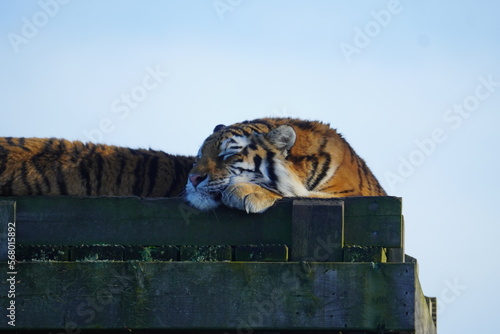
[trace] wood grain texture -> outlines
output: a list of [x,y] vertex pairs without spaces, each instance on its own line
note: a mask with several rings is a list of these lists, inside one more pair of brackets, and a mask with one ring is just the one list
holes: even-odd
[[293,200],[292,219],[292,239],[290,261],[297,261],[322,262],[342,262],[342,250],[344,242],[344,235],[343,202],[331,200],[327,202],[308,199]]
[[[18,230],[19,242],[24,245],[61,245],[68,246],[91,245],[198,245],[202,246],[219,245],[284,244],[299,243],[312,233],[306,231],[311,228],[317,231],[315,239],[323,233],[322,238],[333,238],[331,242],[349,245],[386,247],[403,249],[403,232],[400,199],[392,197],[360,197],[322,200],[318,199],[311,200],[303,199],[299,200],[287,199],[280,201],[264,214],[247,214],[241,211],[224,208],[209,212],[201,212],[188,206],[183,200],[178,198],[158,199],[144,199],[132,197],[16,197]],[[327,207],[343,205],[343,216],[331,213],[332,209]],[[330,261],[338,261],[338,257],[331,257]],[[291,246],[292,259],[294,250]],[[308,254],[309,259],[315,254]],[[326,221],[320,217],[324,214]],[[292,203],[303,203],[298,206]]]
[[[310,330],[348,330],[375,331],[383,324],[388,331],[413,331],[421,314],[415,309],[424,298],[416,287],[414,264],[313,263],[268,263],[236,262],[203,263],[199,262],[95,262],[91,263],[53,262],[49,263],[22,263],[18,265],[16,308],[16,329],[64,328],[70,326],[83,329],[87,328],[116,329],[122,328],[139,329],[143,328],[184,329],[240,329],[246,332],[251,329]],[[0,278],[5,283],[5,266],[0,265]],[[2,292],[0,302],[4,310],[8,301]],[[0,328],[6,328],[6,322],[0,322]]]

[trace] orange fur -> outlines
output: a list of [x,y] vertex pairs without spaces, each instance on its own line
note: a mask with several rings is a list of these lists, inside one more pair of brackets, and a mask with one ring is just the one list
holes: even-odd
[[[291,196],[312,197],[383,196],[387,194],[365,163],[354,151],[344,138],[328,125],[320,122],[288,118],[264,118],[239,123],[226,127],[218,126],[212,135],[207,138],[202,146],[198,160],[190,173],[190,182],[187,187],[188,200],[201,209],[209,209],[215,206],[219,196],[224,204],[251,212],[260,212],[264,210],[278,198]],[[273,168],[259,166],[262,160]],[[256,178],[257,173],[263,177]]]
[[60,195],[85,196],[133,196],[152,197],[177,196],[182,192],[187,179],[187,175],[194,161],[194,157],[178,156],[170,155],[160,151],[127,148],[50,138],[9,138],[0,138],[0,196],[18,196],[41,195],[55,196]]

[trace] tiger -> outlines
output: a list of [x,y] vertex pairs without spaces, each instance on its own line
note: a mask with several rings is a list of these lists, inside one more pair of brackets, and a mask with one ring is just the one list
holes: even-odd
[[363,159],[359,157],[344,138],[327,124],[319,121],[311,121],[293,118],[262,118],[234,124],[229,126],[219,125],[215,127],[213,133],[205,139],[197,155],[195,164],[189,174],[186,186],[186,198],[193,207],[203,211],[215,209],[221,204],[251,213],[263,212],[273,205],[276,201],[285,197],[301,197],[328,198],[354,196],[387,196],[385,191],[372,173]]
[[0,141],[0,196],[31,196],[35,195],[54,196],[127,196],[150,197],[172,197],[179,196],[183,193],[189,172],[195,161],[195,156],[171,155],[160,151],[141,149],[133,149],[102,144],[86,143],[53,138],[22,138],[2,137]]

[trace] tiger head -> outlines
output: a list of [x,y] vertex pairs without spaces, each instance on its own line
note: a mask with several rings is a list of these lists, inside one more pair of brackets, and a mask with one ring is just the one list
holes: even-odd
[[286,158],[296,139],[296,134],[293,128],[287,125],[281,125],[273,129],[245,126],[237,124],[231,126],[217,125],[213,133],[204,142],[198,153],[196,162],[190,172],[186,188],[187,200],[195,207],[201,210],[208,210],[218,207],[223,201],[224,192],[230,187],[239,184],[249,184],[257,185],[282,196],[295,194],[293,190],[295,177],[289,170]]

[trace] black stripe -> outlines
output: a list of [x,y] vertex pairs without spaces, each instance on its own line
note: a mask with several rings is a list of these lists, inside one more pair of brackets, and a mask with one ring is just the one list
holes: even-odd
[[159,158],[156,156],[151,159],[151,160],[148,171],[149,188],[146,197],[150,197],[156,185],[159,167]]
[[[319,149],[319,156],[325,160],[322,164],[319,174],[317,174],[317,168],[319,165],[319,159],[315,158],[313,165],[315,165],[313,169],[313,173],[308,181],[309,186],[309,190],[315,189],[323,180],[326,176],[330,168],[331,160],[331,155],[324,151],[327,143],[327,139],[325,137]],[[311,185],[309,182],[314,179]]]
[[354,192],[354,189],[347,189],[349,190],[337,191],[333,193],[335,194],[345,194]]
[[271,127],[270,127],[269,123],[265,122],[258,122],[260,123],[255,122],[255,123],[250,124],[249,123],[248,128],[252,130],[251,132],[264,133],[262,132],[266,132],[261,129],[262,124],[266,129],[268,133],[269,132]]
[[35,182],[36,194],[42,195],[43,193],[43,191],[39,183],[37,182]]
[[23,183],[27,190],[26,189],[26,194],[29,195],[33,195],[33,191],[29,181],[28,182],[27,163],[26,161],[22,163],[20,174],[22,183]]
[[142,196],[142,194],[144,187],[145,167],[149,159],[147,155],[142,152],[138,150],[134,150],[130,149],[130,153],[133,155],[138,156],[138,160],[135,167],[134,171],[135,181],[132,191],[133,195],[138,196]]
[[244,133],[246,132],[242,130],[244,129],[238,128],[228,128],[227,131],[228,132],[232,134],[234,136],[238,136],[247,135],[250,133]]
[[302,130],[307,131],[313,130],[314,128],[318,123],[314,122],[298,120],[293,119],[289,119],[289,123],[288,125],[292,126],[292,125]]
[[269,151],[266,154],[266,158],[267,166],[266,171],[271,181],[270,186],[274,189],[276,189],[276,185],[278,181],[279,181],[274,169],[274,159],[273,159],[275,155],[273,152]]
[[314,176],[315,178],[317,168],[319,163],[316,157],[314,156],[306,156],[305,159],[310,162],[311,162],[312,166],[311,167],[311,171],[309,176],[306,182],[307,188],[308,190],[312,190],[313,189],[312,184],[314,181]]
[[122,182],[122,178],[124,171],[125,168],[127,164],[127,157],[120,153],[120,167],[119,171],[117,175],[116,184],[117,188],[119,188],[121,186]]
[[[42,177],[44,183],[47,189],[46,192],[49,193],[51,192],[51,185],[49,180],[46,174],[48,168],[48,163],[51,159],[52,147],[54,140],[54,138],[49,138],[46,142],[41,152],[35,155],[31,159],[33,165],[37,171]],[[48,171],[51,172],[53,171]]]
[[87,197],[92,195],[92,185],[90,172],[92,167],[91,164],[94,159],[93,155],[95,154],[96,145],[87,143],[85,146],[88,150],[84,156],[82,155],[80,164],[79,168],[82,179],[82,181],[85,185]]
[[88,165],[84,158],[82,160],[79,167],[81,178],[82,176],[82,181],[85,185],[86,190],[86,194],[87,196],[91,196],[91,188],[90,175]]
[[96,161],[97,165],[96,178],[97,185],[96,186],[96,192],[99,196],[102,186],[103,173],[104,159],[101,154],[97,153],[96,154]]
[[6,149],[2,146],[0,146],[0,175],[7,169],[8,155],[8,150]]
[[254,172],[256,173],[260,173],[261,175],[260,167],[262,162],[262,158],[258,155],[256,155],[253,160],[255,166],[254,168]]
[[2,186],[0,189],[0,195],[5,196],[7,196],[16,195],[12,193],[13,187],[12,189],[13,180],[13,176],[7,180]]
[[165,194],[166,197],[176,196],[179,195],[177,189],[181,187],[181,193],[184,191],[187,180],[187,176],[192,167],[194,163],[194,157],[174,156],[161,152],[165,154],[166,160],[169,160],[173,162],[174,172],[173,176],[174,176],[169,188]]
[[371,173],[366,164],[362,161],[361,160],[363,174],[365,179],[367,182],[367,187],[369,192],[371,193],[373,189],[372,185],[372,181],[370,177],[369,177]]
[[323,180],[327,175],[329,168],[330,170],[331,159],[331,155],[325,152],[321,152],[319,155],[325,159],[325,162],[323,162],[321,170],[319,174],[320,175],[317,175],[316,179],[311,186],[311,189],[315,189]]
[[62,167],[61,156],[65,154],[67,150],[65,143],[61,140],[59,143],[59,151],[55,152],[55,155],[53,161],[55,174],[56,176],[56,181],[59,189],[59,193],[62,195],[68,195],[67,185],[66,184]]
[[[363,188],[364,178],[362,174],[363,170],[360,159],[358,157],[356,160],[358,172],[358,176],[359,180],[358,185],[359,190],[362,190]],[[354,153],[352,149],[351,148],[351,152]]]
[[256,132],[262,133],[265,132],[261,130],[260,127],[260,126],[264,126],[268,132],[273,127],[272,124],[264,120],[260,119],[255,119],[257,120],[250,121],[246,121],[242,123],[253,129],[255,133]]
[[16,138],[18,141],[18,143],[16,143],[12,137],[6,137],[5,139],[8,145],[11,146],[20,148],[24,150],[25,151],[30,152],[31,150],[25,147],[25,139],[24,137]]

